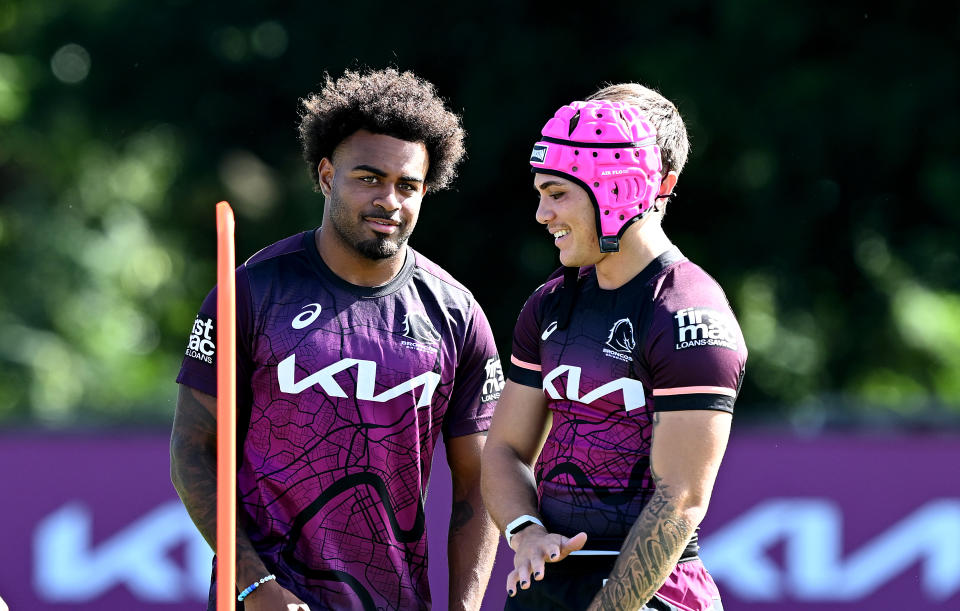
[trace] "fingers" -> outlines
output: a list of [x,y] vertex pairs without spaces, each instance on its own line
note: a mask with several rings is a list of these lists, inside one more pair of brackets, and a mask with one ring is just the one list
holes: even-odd
[[519,541],[514,555],[514,569],[507,577],[506,589],[510,596],[514,596],[521,589],[529,589],[534,581],[542,581],[545,576],[545,562],[556,562],[562,559],[572,551],[582,548],[588,536],[584,533],[580,533],[574,537],[569,539],[556,534],[547,533],[539,534],[533,532]]
[[515,596],[519,589],[529,589],[530,585],[530,571],[527,569],[523,570],[519,569],[514,569],[507,577],[507,581],[506,588],[509,596]]
[[557,560],[563,559],[572,552],[583,548],[587,540],[587,535],[583,531],[571,538],[567,539],[565,538],[559,550],[559,557]]

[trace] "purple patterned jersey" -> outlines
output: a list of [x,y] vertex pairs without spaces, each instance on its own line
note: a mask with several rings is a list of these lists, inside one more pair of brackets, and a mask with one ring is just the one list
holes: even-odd
[[[431,607],[427,576],[427,544],[423,507],[434,447],[441,430],[447,438],[487,431],[504,380],[488,320],[469,292],[441,269],[410,248],[400,274],[383,287],[356,287],[339,278],[322,262],[310,230],[277,243],[257,253],[237,270],[238,484],[239,518],[263,560],[280,583],[315,609],[422,609]],[[208,394],[216,394],[215,339],[216,289],[207,297],[194,324],[178,381]]]
[[552,417],[551,428],[535,467],[540,512],[549,530],[568,536],[586,531],[590,548],[618,550],[655,488],[649,469],[653,412],[658,411],[716,409],[731,412],[742,379],[747,353],[739,326],[718,283],[674,248],[657,258],[627,284],[613,291],[599,288],[594,268],[582,268],[568,327],[559,330],[564,288],[562,277],[552,278],[530,297],[521,312],[514,333],[510,380],[544,390]]

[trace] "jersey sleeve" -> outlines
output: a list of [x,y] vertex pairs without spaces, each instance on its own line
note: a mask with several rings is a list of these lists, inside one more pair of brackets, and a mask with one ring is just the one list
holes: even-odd
[[655,411],[704,410],[718,410],[732,412],[744,373],[747,353],[740,327],[720,288],[710,279],[710,283],[698,282],[676,292],[675,297],[657,304],[648,337],[646,357],[651,375],[651,384]]
[[542,287],[534,293],[523,306],[514,329],[512,346],[511,363],[508,378],[516,383],[540,389],[542,385],[542,370],[540,352],[540,317],[538,312]]
[[444,421],[443,430],[445,438],[467,435],[488,430],[496,403],[504,384],[501,364],[490,325],[480,306],[475,304],[471,313],[457,367],[452,395]]
[[[179,374],[176,381],[212,396],[217,396],[217,373],[216,369],[217,357],[216,335],[217,325],[217,287],[215,286],[203,302],[190,330],[187,345]],[[252,300],[245,265],[236,270],[237,364],[237,400],[239,405],[250,398],[249,381],[253,369],[250,342],[253,325]]]

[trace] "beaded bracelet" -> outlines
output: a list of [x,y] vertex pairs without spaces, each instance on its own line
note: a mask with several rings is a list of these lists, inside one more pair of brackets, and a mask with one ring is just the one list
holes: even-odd
[[256,582],[255,582],[240,592],[237,598],[238,602],[241,602],[249,595],[255,590],[262,585],[271,580],[275,580],[276,576],[274,574],[270,574],[265,576]]

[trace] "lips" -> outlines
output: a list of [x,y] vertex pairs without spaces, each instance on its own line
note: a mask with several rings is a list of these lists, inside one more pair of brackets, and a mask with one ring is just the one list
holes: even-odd
[[396,233],[399,229],[400,222],[394,219],[370,216],[363,217],[366,224],[374,231],[385,234],[391,234]]
[[571,233],[571,230],[568,228],[549,228],[548,230],[550,234],[554,237],[555,244],[559,244],[563,239]]

